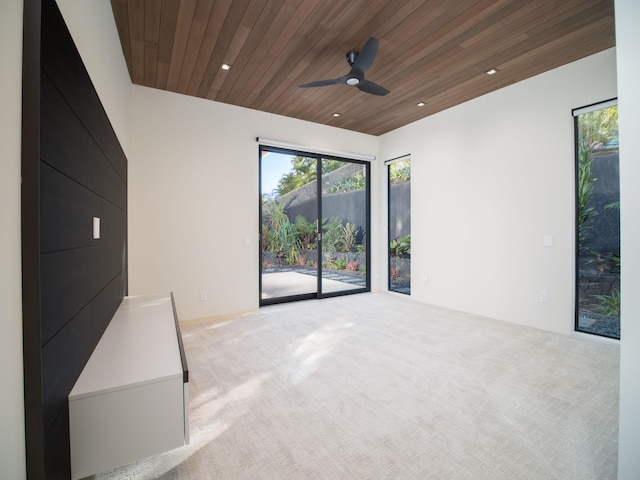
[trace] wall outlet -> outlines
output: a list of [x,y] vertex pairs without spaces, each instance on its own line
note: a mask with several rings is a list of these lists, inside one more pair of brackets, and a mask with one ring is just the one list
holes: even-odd
[[424,284],[428,284],[429,282],[429,278],[427,274],[422,274],[421,277],[421,282]]
[[200,300],[204,302],[205,301],[207,300],[207,292],[205,291],[201,291],[200,296]]
[[540,291],[538,297],[539,302],[542,303],[547,303],[548,301],[548,293],[545,291]]

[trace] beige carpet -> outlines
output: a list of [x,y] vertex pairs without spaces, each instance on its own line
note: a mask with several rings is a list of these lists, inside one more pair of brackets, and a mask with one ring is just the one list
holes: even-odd
[[234,318],[183,322],[182,328],[190,369],[191,405],[190,409],[191,445],[96,476],[100,479],[411,479],[598,480],[617,478],[618,344],[564,336],[427,306],[398,295],[379,292],[265,307],[258,312]]

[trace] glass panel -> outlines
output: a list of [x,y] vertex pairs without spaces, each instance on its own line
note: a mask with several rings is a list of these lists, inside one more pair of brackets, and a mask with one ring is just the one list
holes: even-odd
[[577,315],[576,330],[620,339],[620,232],[619,163],[617,105],[582,114],[576,117],[577,149],[577,303]]
[[317,269],[318,250],[317,239],[317,163],[316,158],[280,153],[263,149],[261,161],[261,301],[289,297],[305,295],[315,296],[318,290]]
[[322,278],[321,291],[323,295],[368,288],[366,271],[367,261],[367,233],[368,217],[367,213],[368,201],[367,188],[368,173],[366,164],[329,159],[322,159]]
[[411,168],[410,159],[406,159],[397,161],[388,165],[388,180],[389,192],[388,196],[389,230],[389,290],[409,295],[411,291]]

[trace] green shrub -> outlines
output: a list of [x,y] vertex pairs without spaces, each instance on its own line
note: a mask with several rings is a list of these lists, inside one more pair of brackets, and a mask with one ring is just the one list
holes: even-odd
[[342,252],[348,253],[355,250],[356,242],[359,231],[359,227],[357,227],[351,223],[346,223],[342,228],[342,245],[340,245]]
[[323,220],[323,229],[322,244],[324,252],[337,252],[341,251],[343,231],[341,218],[332,218],[328,225],[326,219]]
[[597,295],[596,298],[600,299],[600,304],[597,308],[598,312],[604,315],[612,317],[619,317],[621,309],[621,296],[619,291],[613,291],[611,295]]
[[273,199],[269,199],[265,205],[265,219],[267,223],[262,225],[262,233],[263,247],[268,251],[273,252],[277,257],[286,259],[287,263],[292,264],[296,262],[297,254],[300,247],[300,241],[298,231],[295,224],[291,223],[284,209],[284,205],[280,204]]
[[294,224],[298,234],[300,242],[301,247],[305,249],[311,249],[316,248],[316,239],[317,225],[315,221],[310,221],[306,219],[303,215],[296,216]]
[[411,238],[410,234],[400,238],[394,239],[390,241],[389,250],[391,257],[399,257],[403,255],[411,253]]
[[334,193],[355,191],[362,190],[366,189],[366,177],[362,171],[359,171],[352,175],[352,176],[339,179],[329,188],[327,189],[326,193]]

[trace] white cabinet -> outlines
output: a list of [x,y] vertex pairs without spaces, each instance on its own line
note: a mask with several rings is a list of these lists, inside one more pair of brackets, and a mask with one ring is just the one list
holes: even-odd
[[166,295],[145,295],[125,298],[104,333],[69,396],[69,418],[72,479],[78,479],[114,468],[142,458],[184,445],[189,442],[188,417],[188,373],[172,296]]

